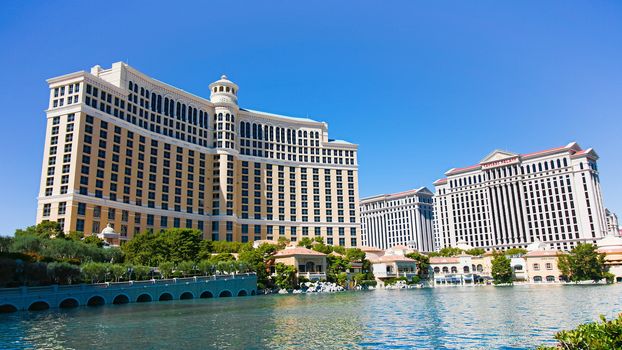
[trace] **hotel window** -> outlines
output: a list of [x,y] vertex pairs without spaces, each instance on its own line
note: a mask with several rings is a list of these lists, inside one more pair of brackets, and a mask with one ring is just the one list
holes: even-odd
[[546,265],[545,265],[547,270],[552,270],[552,263],[546,263]]
[[66,202],[60,202],[58,208],[58,215],[64,215],[66,212]]
[[44,204],[43,209],[43,215],[44,217],[48,217],[50,216],[51,208],[51,204]]
[[533,266],[533,267],[535,271],[539,271],[540,268],[538,263],[534,263]]

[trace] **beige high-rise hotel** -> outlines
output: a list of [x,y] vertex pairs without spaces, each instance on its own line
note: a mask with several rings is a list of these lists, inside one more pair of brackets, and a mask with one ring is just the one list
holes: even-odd
[[527,154],[520,154],[498,150],[492,152],[477,164],[468,167],[451,169],[445,173],[446,177],[435,182],[436,192],[434,197],[435,217],[435,238],[437,249],[457,245],[461,240],[472,246],[487,249],[505,249],[513,247],[525,248],[532,242],[544,242],[552,248],[568,250],[580,243],[594,243],[606,234],[607,227],[597,164],[598,156],[593,149],[582,149],[577,143],[573,142],[565,146]]
[[206,239],[234,241],[275,240],[282,237],[295,241],[305,237],[323,237],[326,243],[344,246],[357,246],[360,241],[360,225],[358,187],[357,146],[345,141],[328,139],[328,124],[305,118],[295,118],[245,109],[238,106],[238,86],[225,77],[209,85],[210,99],[199,97],[152,78],[119,61],[108,70],[95,65],[90,72],[83,71],[49,79],[50,97],[37,217],[37,223],[46,220],[58,221],[65,231],[81,231],[88,235],[100,233],[109,224],[125,240],[142,231],[178,227],[199,229]]

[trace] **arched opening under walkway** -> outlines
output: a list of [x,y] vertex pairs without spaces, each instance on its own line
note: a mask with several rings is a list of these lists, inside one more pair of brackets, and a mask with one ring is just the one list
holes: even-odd
[[123,294],[119,294],[121,295],[118,295],[114,298],[112,303],[117,305],[120,304],[125,304],[129,303],[129,297]]
[[87,302],[87,306],[101,306],[105,304],[105,301],[103,297],[99,296],[92,296]]
[[151,295],[147,294],[142,294],[140,295],[139,295],[136,301],[137,302],[151,302],[152,300],[152,299]]
[[246,291],[247,290],[240,290],[237,295],[238,296],[246,296],[248,295]]
[[220,292],[219,297],[231,297],[232,295],[233,294],[229,291],[227,290],[223,290],[225,291]]
[[194,295],[190,292],[185,292],[180,295],[180,300],[194,299]]
[[64,299],[59,305],[59,308],[74,308],[79,306],[79,302],[76,299],[72,298],[66,298],[68,299]]
[[213,298],[213,294],[209,291],[205,291],[200,294],[200,298]]
[[29,312],[30,311],[40,311],[49,309],[50,307],[48,303],[44,301],[38,301],[33,303],[28,307]]
[[4,305],[0,305],[0,313],[9,313],[16,312],[19,310],[14,305],[8,304],[2,304]]
[[160,295],[159,300],[160,301],[168,301],[173,300],[173,298],[172,294],[168,293],[164,293]]

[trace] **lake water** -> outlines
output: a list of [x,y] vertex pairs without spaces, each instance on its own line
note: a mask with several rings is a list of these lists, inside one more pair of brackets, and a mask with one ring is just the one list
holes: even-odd
[[607,286],[534,286],[496,287],[464,287],[406,290],[384,290],[307,295],[278,295],[214,299],[204,299],[105,306],[96,308],[80,308],[64,311],[23,312],[0,315],[0,347],[10,349],[133,349],[287,349],[295,347],[310,349],[334,348],[373,349],[381,348],[464,349],[528,349],[553,340],[553,335],[557,330],[573,328],[581,323],[596,320],[601,313],[610,318],[622,312],[622,284]]

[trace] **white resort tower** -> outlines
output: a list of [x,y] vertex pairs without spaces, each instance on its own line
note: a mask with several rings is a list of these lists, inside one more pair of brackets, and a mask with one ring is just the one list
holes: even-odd
[[446,177],[435,182],[435,238],[438,249],[454,245],[459,241],[464,241],[474,247],[479,247],[489,250],[516,247],[524,248],[534,241],[544,242],[557,249],[569,249],[582,242],[594,242],[606,235],[607,227],[597,164],[598,156],[593,149],[582,149],[575,141],[565,146],[527,154],[519,154],[498,150],[493,151],[478,164],[463,168],[453,168],[445,173]]

